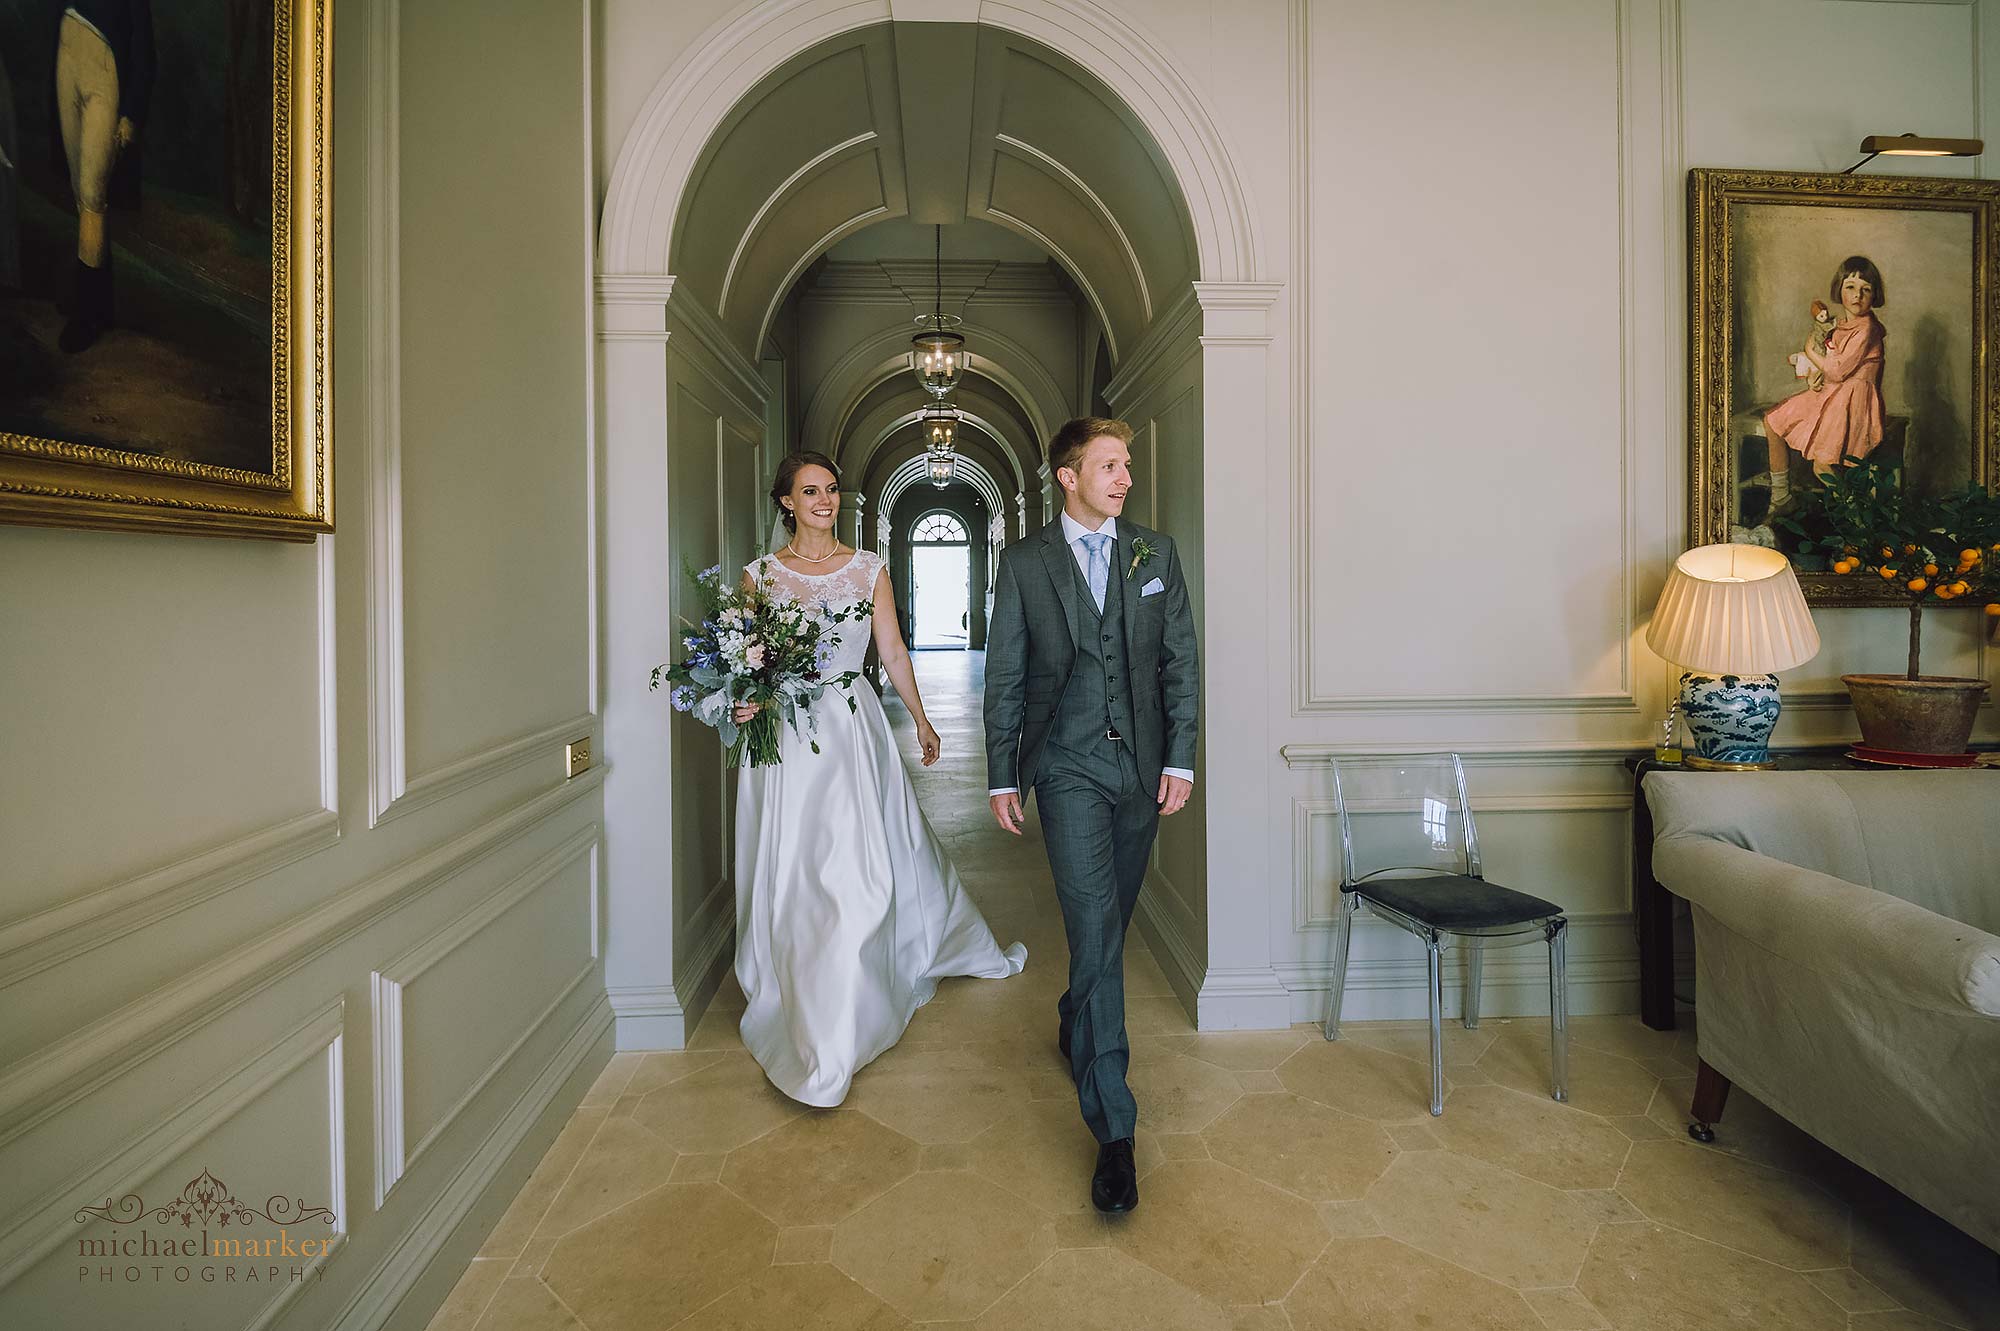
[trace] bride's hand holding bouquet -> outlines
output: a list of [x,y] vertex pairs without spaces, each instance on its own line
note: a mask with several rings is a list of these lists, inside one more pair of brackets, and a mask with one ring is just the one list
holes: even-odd
[[[701,602],[701,620],[683,635],[684,658],[653,669],[651,688],[670,683],[672,706],[719,732],[733,767],[747,758],[752,767],[781,762],[779,724],[789,724],[818,751],[812,707],[827,687],[851,685],[859,672],[828,676],[823,670],[833,645],[831,628],[869,610],[866,601],[844,607],[804,603],[772,595],[765,587],[732,587],[724,585],[719,565],[692,576]],[[800,708],[805,708],[805,730],[798,727]]]

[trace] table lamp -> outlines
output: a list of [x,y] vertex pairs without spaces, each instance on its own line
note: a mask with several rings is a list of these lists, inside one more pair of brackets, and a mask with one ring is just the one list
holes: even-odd
[[1688,550],[1676,559],[1645,635],[1647,643],[1658,656],[1683,667],[1680,705],[1695,745],[1685,764],[1696,768],[1743,770],[1772,767],[1768,742],[1781,708],[1776,673],[1812,659],[1821,642],[1790,562],[1777,550],[1742,544],[1715,544]]

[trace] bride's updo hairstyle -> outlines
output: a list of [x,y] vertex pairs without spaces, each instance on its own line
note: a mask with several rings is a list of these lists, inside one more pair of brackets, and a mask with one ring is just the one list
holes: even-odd
[[837,484],[840,475],[838,467],[830,458],[816,451],[799,451],[787,455],[779,464],[770,493],[771,500],[778,510],[787,531],[796,533],[796,520],[794,514],[783,505],[782,500],[791,494],[798,471],[809,465],[821,467],[833,475]]

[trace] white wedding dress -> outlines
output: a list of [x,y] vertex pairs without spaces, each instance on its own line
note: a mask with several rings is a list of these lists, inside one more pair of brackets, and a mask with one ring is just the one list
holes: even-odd
[[[1022,943],[1001,949],[922,812],[880,701],[864,678],[850,688],[829,687],[814,706],[819,750],[781,722],[781,764],[740,769],[736,822],[737,916],[736,975],[748,1002],[740,1026],[743,1042],[775,1085],[796,1101],[825,1108],[843,1102],[855,1072],[897,1042],[917,1008],[932,998],[939,977],[960,975],[1001,978],[1020,972],[1027,958]],[[780,596],[838,606],[871,600],[881,558],[865,550],[825,575],[799,575],[767,555],[745,570]],[[872,634],[866,613],[833,628],[839,643],[827,669],[832,675],[860,670]]]

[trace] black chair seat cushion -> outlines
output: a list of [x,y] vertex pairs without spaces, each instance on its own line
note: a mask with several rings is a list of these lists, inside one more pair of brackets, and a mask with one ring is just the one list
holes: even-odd
[[1479,879],[1456,875],[1416,875],[1405,877],[1372,877],[1351,889],[1366,900],[1379,903],[1403,915],[1442,931],[1455,931],[1501,927],[1527,923],[1559,915],[1562,908],[1546,900]]

